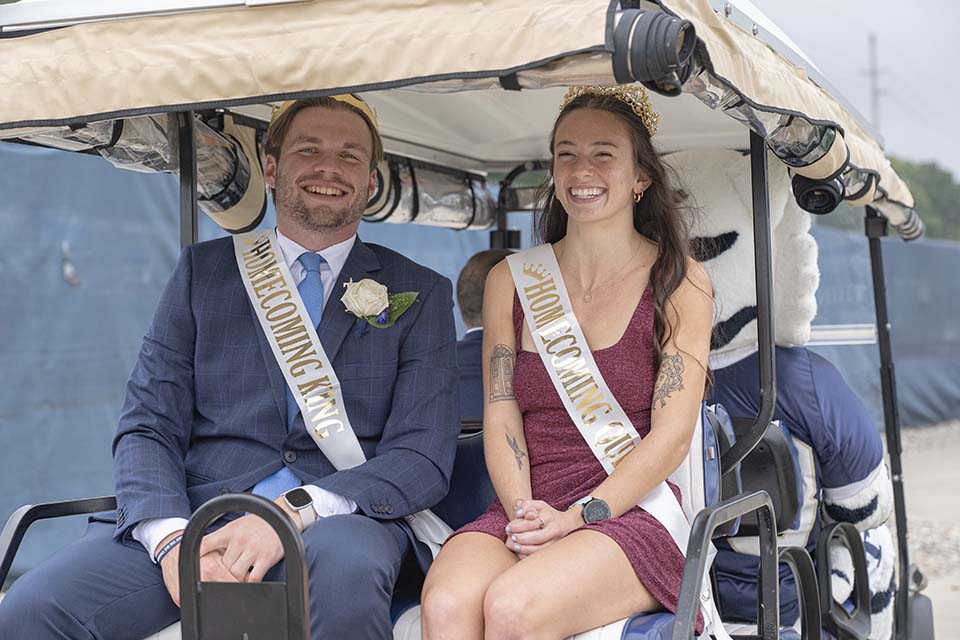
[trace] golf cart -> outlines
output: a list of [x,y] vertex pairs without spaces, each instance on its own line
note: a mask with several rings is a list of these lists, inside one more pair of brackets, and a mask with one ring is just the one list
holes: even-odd
[[[369,221],[436,225],[467,230],[491,228],[490,246],[517,246],[517,235],[507,228],[507,212],[535,205],[529,177],[547,161],[545,140],[567,85],[642,82],[662,118],[655,142],[662,152],[701,148],[749,149],[752,171],[761,406],[725,444],[723,430],[704,425],[716,454],[703,474],[722,476],[694,521],[678,612],[634,617],[593,633],[593,637],[692,637],[712,537],[733,534],[738,518],[756,511],[763,579],[756,638],[797,637],[797,630],[779,628],[777,559],[794,567],[801,585],[802,635],[815,638],[823,627],[842,637],[865,637],[863,590],[851,610],[836,608],[803,549],[777,549],[776,506],[786,503],[774,481],[762,491],[740,493],[737,478],[768,431],[775,402],[771,250],[767,185],[768,161],[789,168],[798,202],[810,211],[824,213],[839,200],[866,208],[873,263],[888,445],[894,481],[900,566],[896,608],[896,637],[925,640],[922,617],[929,601],[910,590],[894,376],[889,344],[879,238],[892,226],[907,241],[923,234],[909,194],[867,126],[787,37],[746,2],[573,0],[556,6],[510,0],[486,1],[482,11],[467,1],[360,4],[343,0],[132,3],[118,16],[105,3],[49,1],[6,5],[0,14],[0,140],[99,155],[122,168],[180,175],[180,242],[195,243],[201,212],[232,233],[257,227],[267,207],[258,144],[275,104],[287,99],[353,92],[360,94],[378,111],[388,154],[366,216]],[[181,567],[184,638],[228,636],[240,622],[250,637],[304,637],[307,606],[300,537],[272,506],[253,497],[227,495],[213,500],[195,513],[184,542]],[[223,512],[257,512],[275,527],[285,544],[288,576],[286,584],[233,586],[199,583],[195,556],[202,530]],[[467,521],[491,501],[492,492],[476,490],[484,474],[477,430],[467,427],[461,439],[453,490],[438,510],[452,524]],[[114,509],[110,497],[23,507],[11,516],[0,537],[0,585],[28,526],[39,519]],[[397,637],[416,627],[414,601],[397,601]],[[234,611],[268,612],[230,621],[211,617],[225,600]],[[495,200],[491,176],[502,176]]]

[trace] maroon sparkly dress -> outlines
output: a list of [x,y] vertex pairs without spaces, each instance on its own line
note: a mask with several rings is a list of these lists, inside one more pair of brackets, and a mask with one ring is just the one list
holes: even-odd
[[[524,319],[519,299],[515,295],[513,310],[517,358],[514,374],[514,392],[523,417],[523,425],[529,459],[533,498],[545,501],[557,510],[566,510],[575,501],[589,494],[608,476],[569,417],[538,354],[522,350],[520,338]],[[593,355],[604,379],[642,438],[650,432],[652,395],[655,376],[653,323],[654,311],[652,290],[648,285],[620,341],[611,347],[594,351]],[[627,556],[643,585],[669,611],[675,613],[684,563],[683,556],[664,527],[644,510],[634,507],[619,517],[581,527],[601,532],[614,540]],[[483,532],[505,541],[505,527],[509,521],[499,501],[495,500],[484,514],[454,533]],[[672,489],[679,499],[679,489],[671,484]],[[702,621],[698,621],[698,631],[702,629]]]

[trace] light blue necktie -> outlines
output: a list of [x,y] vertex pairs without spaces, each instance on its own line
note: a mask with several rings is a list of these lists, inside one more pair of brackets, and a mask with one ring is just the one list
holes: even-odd
[[[305,276],[298,286],[301,297],[315,328],[319,325],[322,316],[324,289],[320,274],[320,269],[325,260],[318,254],[310,252],[305,252],[299,256],[298,260],[305,270]],[[257,483],[251,492],[271,500],[275,499],[285,492],[302,484],[301,480],[286,465],[278,471]],[[291,428],[300,409],[288,386],[286,392],[287,416],[287,429]]]

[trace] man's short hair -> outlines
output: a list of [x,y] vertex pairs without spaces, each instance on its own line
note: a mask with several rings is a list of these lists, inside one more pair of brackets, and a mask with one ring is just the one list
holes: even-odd
[[508,249],[489,249],[475,254],[467,261],[458,278],[456,293],[458,306],[464,322],[468,328],[482,326],[482,312],[485,280],[490,270],[498,263],[513,252]]
[[279,160],[283,142],[290,126],[297,113],[306,108],[317,107],[350,111],[360,116],[366,124],[371,134],[373,142],[370,168],[372,172],[384,157],[383,142],[376,126],[368,116],[359,109],[345,102],[340,101],[333,97],[322,97],[300,100],[296,101],[271,121],[268,128],[264,145],[264,152]]

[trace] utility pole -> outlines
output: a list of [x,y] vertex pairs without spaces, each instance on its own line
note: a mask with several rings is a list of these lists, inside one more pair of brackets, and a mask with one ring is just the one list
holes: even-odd
[[880,129],[879,114],[879,102],[881,91],[879,84],[879,70],[877,58],[877,38],[875,32],[870,32],[868,37],[869,55],[869,67],[867,71],[870,78],[871,98],[871,118],[874,129],[879,133]]

